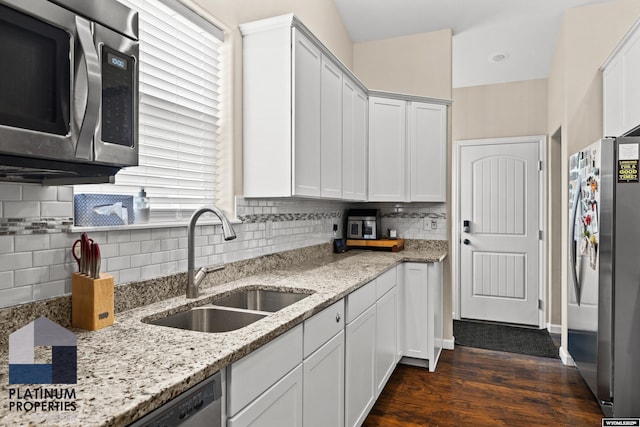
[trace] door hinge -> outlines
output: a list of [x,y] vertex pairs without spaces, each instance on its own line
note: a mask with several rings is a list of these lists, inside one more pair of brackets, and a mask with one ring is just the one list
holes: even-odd
[[543,310],[543,300],[539,299],[538,302],[538,308],[541,310]]
[[543,240],[544,238],[543,231],[541,230],[539,230],[538,236],[539,240]]
[[538,171],[542,171],[543,169],[543,161],[539,160],[541,161],[538,161]]

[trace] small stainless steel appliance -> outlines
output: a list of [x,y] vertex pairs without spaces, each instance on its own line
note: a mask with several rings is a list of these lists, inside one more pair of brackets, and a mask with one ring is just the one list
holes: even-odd
[[346,234],[347,239],[363,239],[372,240],[380,238],[380,215],[378,209],[352,209],[348,211]]
[[113,0],[97,1],[71,0],[0,0],[0,97],[0,180],[19,182],[38,182],[50,185],[74,183],[110,182],[121,167],[138,165],[138,13]]

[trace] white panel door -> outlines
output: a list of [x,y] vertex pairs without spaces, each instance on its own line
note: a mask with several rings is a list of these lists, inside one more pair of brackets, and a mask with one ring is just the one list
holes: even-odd
[[321,83],[321,115],[320,119],[321,139],[321,197],[340,199],[342,196],[342,78],[342,72],[330,59],[323,55],[322,60]]
[[410,201],[439,202],[446,202],[446,175],[447,125],[447,105],[422,103],[412,101],[409,105],[408,129],[409,147],[410,181]]
[[308,427],[320,427],[331,426],[340,427],[344,426],[344,373],[345,355],[344,332],[341,331],[303,362],[303,426]]
[[464,221],[469,221],[469,230],[461,232],[460,253],[460,315],[464,318],[532,325],[539,325],[538,299],[539,289],[539,202],[539,141],[516,142],[506,138],[473,145],[461,145],[459,169],[460,181],[460,226],[464,227]]
[[407,179],[406,174],[406,101],[383,98],[369,97],[369,201],[406,201],[407,197],[405,183]]
[[[293,29],[294,35],[293,64],[294,106],[292,111],[294,132],[293,149],[293,176],[292,191],[294,195],[305,196],[320,196],[320,97],[321,75],[321,53],[314,45],[299,32]],[[275,98],[274,103],[279,102]]]

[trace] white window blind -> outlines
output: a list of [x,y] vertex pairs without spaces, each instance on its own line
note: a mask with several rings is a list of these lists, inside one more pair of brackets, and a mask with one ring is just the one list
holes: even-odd
[[139,75],[139,167],[124,168],[116,176],[115,185],[84,185],[75,187],[75,193],[102,193],[136,195],[143,186],[151,202],[152,220],[169,220],[187,216],[197,207],[213,204],[216,181],[215,169],[220,116],[220,95],[222,31],[176,1],[168,0],[120,0],[125,4],[139,12],[139,36],[140,42]]

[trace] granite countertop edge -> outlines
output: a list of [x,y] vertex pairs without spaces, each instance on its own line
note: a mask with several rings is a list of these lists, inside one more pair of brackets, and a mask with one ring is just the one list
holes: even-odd
[[[322,265],[313,264],[309,269],[299,266],[295,269],[276,269],[202,289],[200,297],[195,300],[187,300],[183,295],[118,313],[115,325],[96,331],[71,330],[78,336],[78,379],[75,385],[77,412],[61,416],[59,425],[125,426],[162,405],[191,387],[279,336],[362,286],[389,269],[404,262],[439,263],[447,257],[447,248],[425,248],[417,247],[394,253],[390,252],[350,251],[342,258],[333,258]],[[152,325],[144,322],[193,306],[206,304],[238,289],[251,287],[265,289],[313,291],[310,296],[239,330],[221,334],[210,334]],[[0,420],[17,424],[37,424],[41,419],[50,424],[45,418],[9,411],[7,401],[0,408]],[[9,388],[5,370],[0,375],[0,393],[6,396]]]

